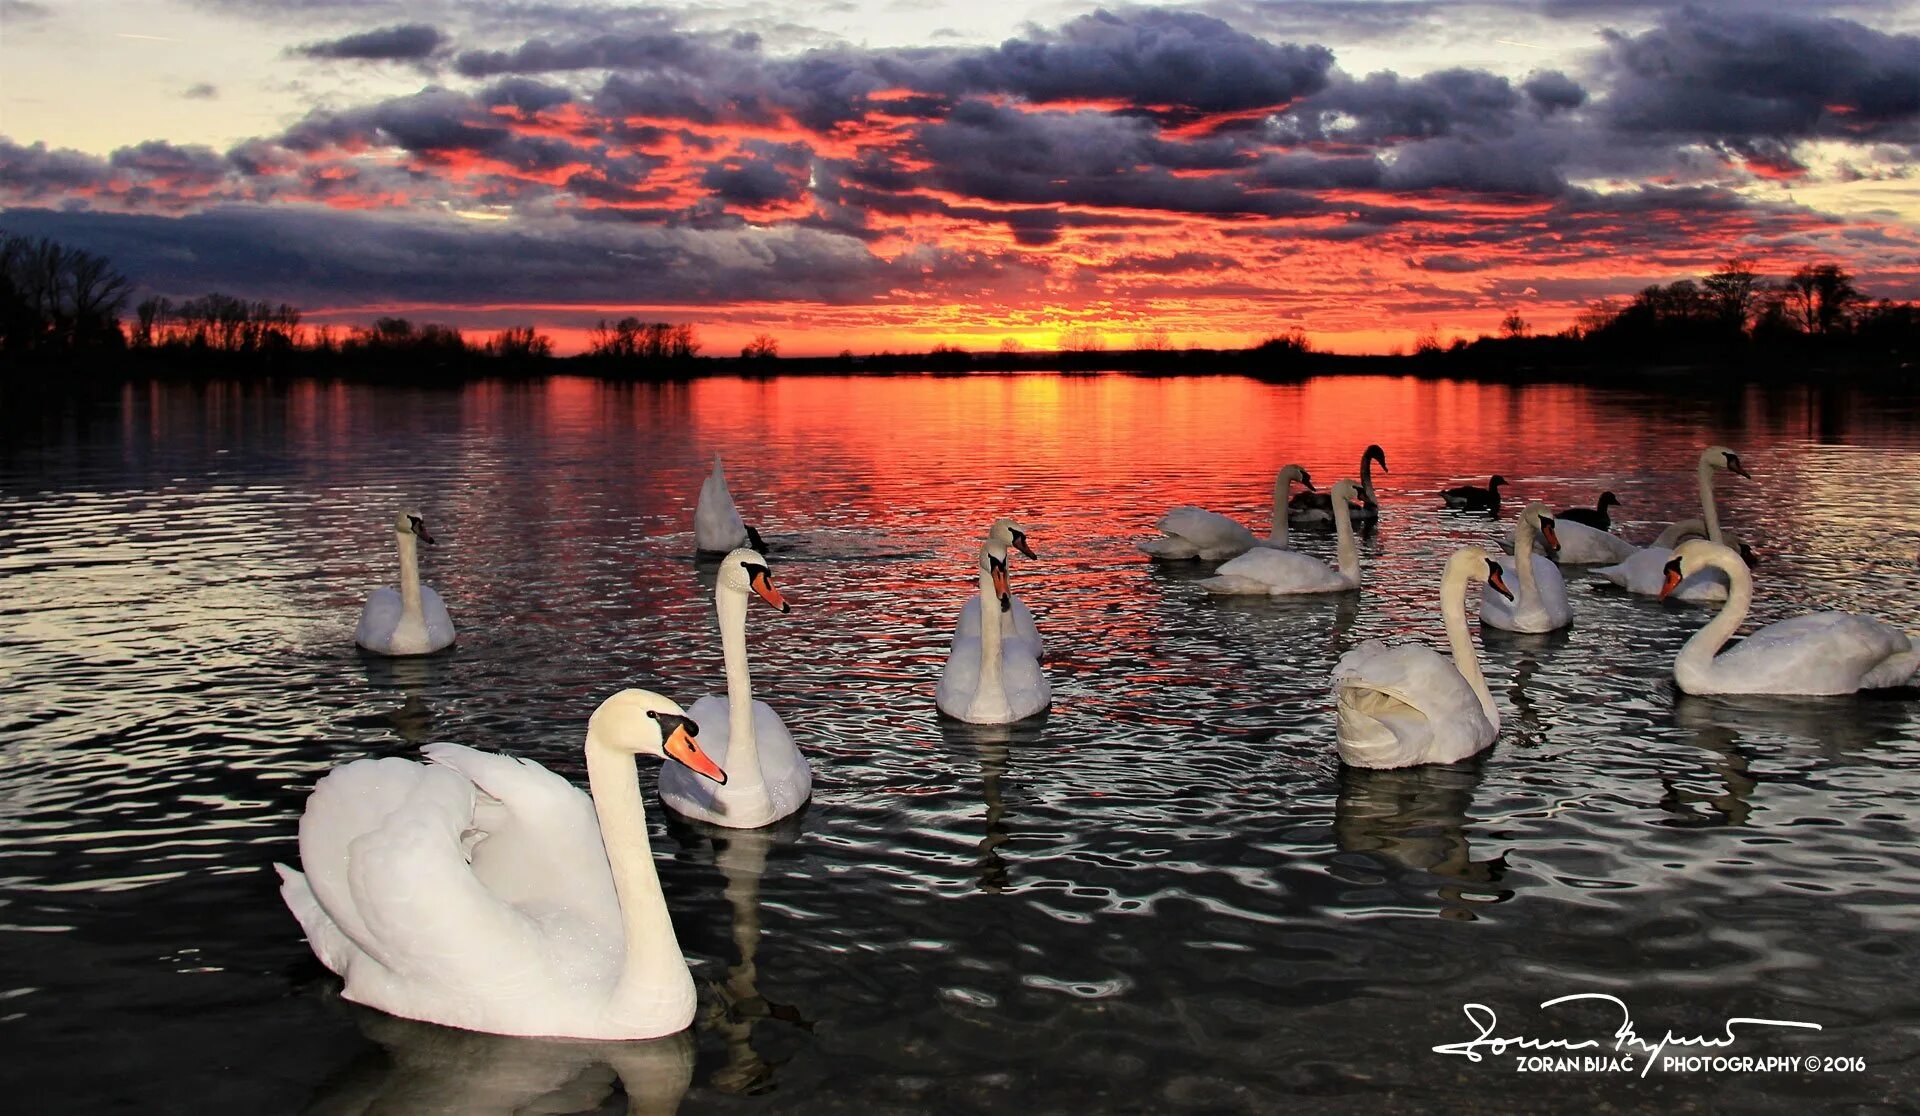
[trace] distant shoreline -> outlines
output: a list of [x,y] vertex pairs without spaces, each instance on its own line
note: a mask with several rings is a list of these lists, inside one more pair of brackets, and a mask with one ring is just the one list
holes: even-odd
[[670,361],[620,361],[586,355],[515,360],[473,353],[433,360],[414,354],[343,353],[305,350],[257,353],[168,348],[65,354],[57,359],[17,362],[0,376],[0,392],[151,381],[335,380],[407,386],[578,376],[618,383],[675,383],[712,378],[958,376],[1045,373],[1069,375],[1117,374],[1168,378],[1233,375],[1274,382],[1294,382],[1321,376],[1375,375],[1492,383],[1563,383],[1593,386],[1657,384],[1687,378],[1714,383],[1811,384],[1841,381],[1886,386],[1920,386],[1920,366],[1898,355],[1851,351],[1702,352],[1641,356],[1570,351],[1559,338],[1492,339],[1453,349],[1401,355],[1351,355],[1251,350],[1135,350],[1080,352],[884,354],[862,357],[699,357]]

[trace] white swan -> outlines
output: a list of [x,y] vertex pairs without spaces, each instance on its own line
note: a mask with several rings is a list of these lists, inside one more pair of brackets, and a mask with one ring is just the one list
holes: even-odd
[[1465,614],[1466,593],[1472,580],[1483,579],[1510,598],[1501,567],[1478,546],[1458,550],[1448,561],[1440,588],[1441,610],[1453,657],[1451,661],[1422,644],[1389,645],[1372,639],[1347,652],[1336,664],[1333,674],[1338,748],[1342,762],[1357,767],[1394,768],[1426,763],[1452,763],[1478,753],[1494,741],[1501,721],[1478,663]]
[[1516,550],[1514,556],[1496,559],[1514,592],[1510,594],[1495,589],[1490,583],[1481,589],[1481,622],[1508,631],[1537,633],[1551,631],[1567,626],[1572,621],[1572,610],[1559,567],[1550,558],[1533,553],[1536,538],[1544,538],[1550,551],[1558,548],[1557,525],[1546,504],[1534,500],[1523,511],[1516,528]]
[[1746,617],[1752,600],[1752,576],[1738,555],[1727,547],[1700,539],[1681,543],[1664,570],[1664,583],[1669,589],[1682,583],[1684,574],[1711,567],[1727,575],[1730,597],[1715,617],[1688,641],[1676,659],[1673,677],[1681,690],[1690,694],[1836,695],[1903,685],[1920,669],[1920,652],[1908,634],[1885,622],[1851,613],[1831,611],[1808,614],[1773,623],[1750,633],[1732,650],[1721,650]]
[[389,586],[375,589],[366,602],[356,630],[356,643],[362,648],[382,655],[405,656],[429,654],[444,649],[455,641],[455,628],[444,603],[436,591],[420,582],[416,539],[431,545],[434,541],[419,514],[409,511],[397,516],[393,528],[397,539],[400,562],[400,585],[398,591]]
[[[1017,645],[1020,652],[1036,659],[1044,659],[1044,649],[1031,611],[1024,602],[1009,591],[1007,562],[1009,546],[1031,559],[1036,557],[1024,533],[1011,518],[1002,518],[995,522],[989,532],[987,546],[992,565],[992,578],[996,589],[1003,642],[1010,646]],[[955,641],[969,637],[978,638],[980,632],[981,596],[976,594],[963,606],[953,637]]]
[[[1005,641],[999,624],[983,624],[977,636],[955,638],[936,689],[936,705],[942,713],[963,721],[982,724],[1002,724],[1022,720],[1045,710],[1050,702],[1050,686],[1036,658],[1015,642]],[[982,545],[979,562],[980,598],[997,598],[990,545]]]
[[[1611,532],[1608,508],[1621,505],[1613,492],[1607,491],[1602,494],[1595,508],[1574,508],[1553,514],[1559,547],[1554,559],[1559,566],[1613,564],[1628,560],[1639,548]],[[1517,539],[1511,534],[1506,544],[1510,552],[1516,548]],[[1671,541],[1654,545],[1673,545]]]
[[[1615,585],[1641,596],[1661,596],[1664,583],[1664,568],[1672,555],[1672,541],[1663,547],[1657,539],[1654,545],[1637,551],[1613,565],[1598,568],[1592,571]],[[1719,544],[1726,541],[1720,526],[1713,491],[1714,475],[1724,469],[1751,480],[1751,475],[1741,464],[1737,453],[1723,446],[1710,446],[1701,453],[1697,467],[1697,477],[1703,510],[1702,524],[1708,540]],[[1723,576],[1712,570],[1703,570],[1692,575],[1676,590],[1667,596],[1692,603],[1718,602],[1727,599],[1727,583]],[[1690,527],[1695,521],[1687,520],[1672,525],[1660,536],[1665,540],[1670,532]]]
[[[1291,550],[1257,547],[1221,565],[1215,575],[1198,582],[1208,592],[1221,595],[1296,594],[1343,592],[1360,587],[1360,568],[1356,543],[1353,536],[1351,503],[1359,492],[1352,480],[1342,479],[1331,488],[1337,538],[1337,567],[1330,567],[1320,559]],[[1285,540],[1284,519],[1278,531],[1282,546]]]
[[344,998],[399,1016],[495,1034],[601,1039],[644,1039],[682,1030],[693,1017],[697,997],[653,865],[634,757],[639,754],[673,759],[720,782],[727,776],[698,749],[696,727],[673,701],[646,691],[626,689],[601,703],[586,725],[585,756],[592,797],[533,762],[444,743],[424,748],[430,764],[394,758],[355,761],[335,769],[314,787],[300,822],[301,873],[280,864],[281,892],[320,961],[345,980]]
[[[1352,510],[1352,521],[1357,525],[1365,527],[1376,523],[1378,518],[1378,502],[1371,478],[1371,466],[1377,461],[1383,472],[1389,472],[1383,450],[1378,444],[1369,444],[1363,452],[1360,467],[1360,507]],[[1292,495],[1288,505],[1288,519],[1295,526],[1320,526],[1333,523],[1332,501],[1329,494],[1312,492],[1309,485],[1309,491]]]
[[1232,558],[1260,545],[1285,549],[1288,493],[1292,482],[1296,480],[1311,491],[1312,485],[1306,470],[1295,464],[1281,469],[1275,478],[1271,528],[1268,542],[1263,543],[1247,528],[1226,516],[1193,506],[1176,507],[1164,514],[1155,525],[1166,537],[1139,544],[1139,549],[1155,558],[1174,560],[1188,559],[1219,560]]
[[744,547],[766,554],[766,545],[754,528],[744,523],[728,489],[720,453],[715,453],[713,471],[703,480],[695,514],[695,538],[697,551],[709,554],[725,554]]
[[715,609],[721,638],[727,686],[725,698],[711,695],[696,700],[688,714],[700,725],[703,749],[729,773],[724,785],[698,778],[682,768],[670,766],[660,771],[659,792],[662,804],[682,815],[728,828],[755,829],[792,814],[807,802],[811,788],[811,767],[777,714],[767,703],[753,699],[747,659],[746,628],[749,590],[785,614],[790,608],[774,585],[765,558],[752,550],[737,549],[721,561],[716,578]]

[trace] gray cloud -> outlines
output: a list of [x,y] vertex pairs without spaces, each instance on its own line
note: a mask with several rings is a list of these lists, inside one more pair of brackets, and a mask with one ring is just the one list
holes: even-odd
[[441,31],[430,25],[414,23],[398,25],[308,44],[298,48],[298,53],[308,57],[341,60],[393,61],[418,61],[431,57],[446,40]]

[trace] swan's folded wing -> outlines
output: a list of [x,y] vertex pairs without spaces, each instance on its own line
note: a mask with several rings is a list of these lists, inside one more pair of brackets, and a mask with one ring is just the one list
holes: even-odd
[[[1608,531],[1572,521],[1556,518],[1556,527],[1560,545],[1558,560],[1562,565],[1587,565],[1620,563],[1636,552],[1633,545]],[[1512,543],[1509,537],[1508,549],[1512,550]]]
[[1831,611],[1802,615],[1771,624],[1752,633],[1717,658],[1715,670],[1738,672],[1752,681],[1765,681],[1764,688],[1781,692],[1849,692],[1858,687],[1873,688],[1900,684],[1913,673],[1913,642],[1905,632],[1876,619],[1849,613]]
[[499,900],[536,912],[565,907],[577,916],[617,926],[618,908],[592,798],[562,777],[531,761],[448,743],[436,743],[421,749],[430,760],[457,772],[482,792],[475,800],[469,831],[463,835],[474,874]]
[[300,860],[307,884],[320,907],[345,935],[363,949],[373,952],[371,935],[359,911],[349,880],[349,865],[353,841],[385,824],[390,815],[401,809],[426,772],[426,766],[400,758],[362,759],[333,769],[317,783],[309,797],[299,824]]
[[1220,565],[1215,577],[1203,580],[1200,584],[1209,591],[1217,593],[1280,592],[1316,588],[1345,583],[1339,573],[1320,559],[1294,551],[1257,547]]
[[1225,516],[1193,506],[1184,506],[1171,509],[1155,524],[1163,533],[1186,539],[1205,549],[1224,546],[1253,545],[1254,537],[1248,529]]
[[1448,762],[1478,750],[1491,735],[1477,696],[1448,658],[1420,644],[1388,645],[1372,639],[1351,650],[1336,663],[1333,678],[1337,707],[1337,726],[1343,759],[1358,766],[1390,768],[1421,762]]
[[744,523],[730,494],[720,459],[716,456],[713,472],[703,481],[697,504],[695,520],[697,540],[711,549],[719,549],[723,544],[727,549],[744,544],[746,537]]
[[356,629],[356,643],[373,650],[385,650],[404,612],[404,603],[399,593],[391,587],[382,587],[374,590],[368,597]]
[[482,884],[467,861],[462,841],[473,820],[474,786],[456,770],[436,764],[426,766],[404,801],[381,826],[353,840],[349,853],[348,876],[356,907],[366,925],[376,958],[407,984],[428,986],[476,1003],[540,995],[550,990],[551,972],[543,962],[542,937],[534,920],[502,901]]

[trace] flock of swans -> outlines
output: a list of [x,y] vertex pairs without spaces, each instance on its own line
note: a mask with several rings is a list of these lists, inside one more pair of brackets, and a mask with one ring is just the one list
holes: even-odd
[[[697,1000],[652,860],[635,759],[666,760],[657,784],[661,803],[680,815],[731,829],[759,829],[796,813],[811,795],[811,767],[775,710],[753,697],[745,633],[751,598],[786,612],[758,532],[741,519],[717,458],[695,507],[696,550],[719,560],[714,594],[727,690],[685,708],[661,694],[629,688],[603,701],[587,721],[584,745],[590,795],[534,762],[441,742],[424,748],[427,762],[366,758],[334,768],[313,789],[299,824],[300,870],[280,865],[281,893],[320,961],[343,979],[345,997],[398,1016],[494,1034],[609,1040],[655,1038],[687,1027]],[[1510,556],[1466,546],[1447,557],[1438,595],[1450,656],[1419,643],[1363,642],[1332,665],[1337,750],[1343,763],[1377,769],[1460,761],[1491,746],[1501,725],[1467,622],[1468,591],[1478,584],[1481,623],[1522,633],[1559,630],[1573,621],[1562,565],[1583,564],[1630,593],[1724,604],[1678,655],[1673,677],[1685,693],[1828,695],[1905,684],[1920,667],[1920,652],[1907,634],[1882,621],[1843,612],[1814,613],[1767,625],[1724,652],[1752,604],[1751,552],[1719,524],[1712,482],[1723,471],[1752,479],[1733,451],[1716,445],[1699,457],[1702,518],[1675,523],[1644,548],[1611,533],[1611,491],[1592,508],[1558,512],[1530,501],[1516,518]],[[1142,550],[1157,560],[1219,561],[1201,587],[1213,594],[1336,594],[1362,588],[1355,524],[1379,521],[1371,467],[1388,468],[1380,446],[1367,447],[1360,476],[1317,492],[1306,469],[1289,463],[1275,477],[1272,527],[1264,540],[1231,518],[1189,505],[1168,511]],[[1052,698],[1033,612],[1010,591],[1010,555],[1036,556],[1022,525],[1005,517],[992,523],[977,554],[978,592],[962,605],[934,695],[941,714],[972,723],[1009,724],[1044,712]],[[375,655],[422,655],[446,648],[456,636],[444,602],[419,579],[417,545],[434,541],[417,513],[395,519],[401,585],[376,590],[366,602],[355,640]],[[1289,548],[1289,528],[1331,524],[1338,538],[1334,566]],[[1464,486],[1441,493],[1445,506],[1499,513],[1503,476],[1482,487]]]

